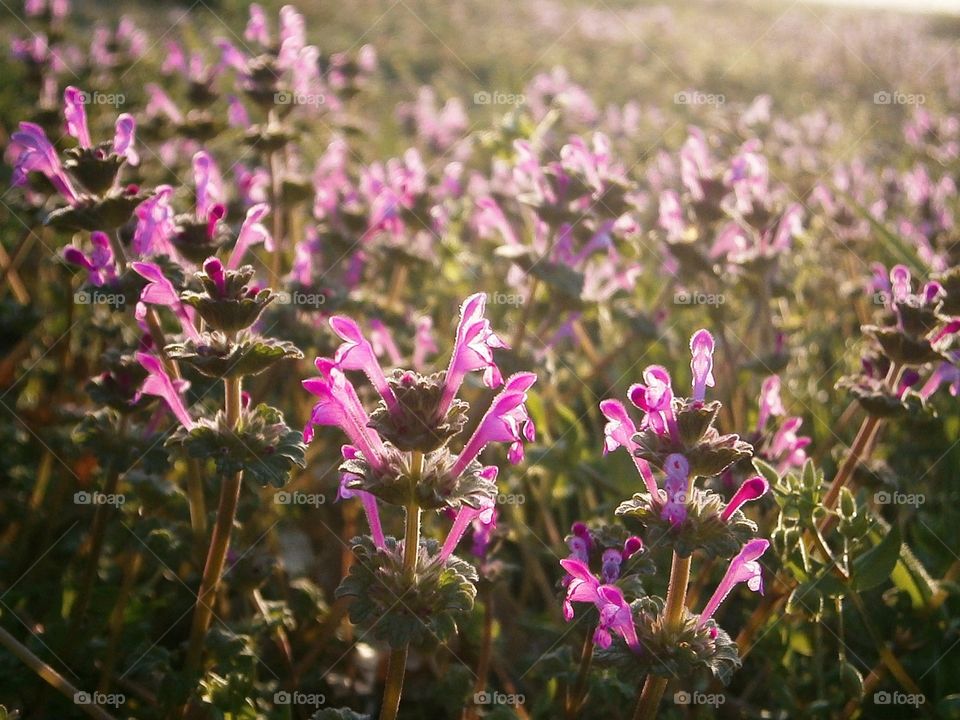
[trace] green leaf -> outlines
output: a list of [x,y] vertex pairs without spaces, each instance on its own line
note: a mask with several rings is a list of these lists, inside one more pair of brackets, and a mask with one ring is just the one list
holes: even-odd
[[767,481],[771,487],[775,486],[780,480],[780,476],[776,469],[771,465],[756,457],[753,457],[752,461],[758,473],[767,480]]
[[861,591],[875,587],[889,578],[895,567],[900,556],[901,538],[899,530],[896,526],[892,526],[889,533],[884,536],[880,543],[855,559],[852,565],[852,585],[856,590]]

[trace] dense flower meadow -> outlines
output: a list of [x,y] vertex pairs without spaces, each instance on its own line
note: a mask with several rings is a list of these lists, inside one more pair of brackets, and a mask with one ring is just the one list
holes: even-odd
[[[956,19],[740,8],[732,3],[650,4],[357,2],[338,9],[254,4],[110,7],[68,0],[33,0],[4,9],[0,136],[5,164],[0,200],[0,479],[0,718],[97,718],[101,720],[492,718],[960,718],[960,225],[960,54]],[[478,48],[471,34],[486,26],[504,44]],[[702,37],[709,18],[724,41]]]

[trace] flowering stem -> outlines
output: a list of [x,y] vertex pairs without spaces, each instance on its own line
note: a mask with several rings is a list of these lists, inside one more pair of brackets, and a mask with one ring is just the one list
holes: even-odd
[[593,632],[588,632],[585,638],[582,650],[578,673],[573,688],[568,694],[566,700],[565,713],[567,720],[574,720],[577,716],[585,697],[586,683],[592,663],[594,648]]
[[[668,630],[678,630],[683,619],[692,556],[682,557],[675,552],[673,556],[665,609],[664,614],[665,625]],[[648,674],[639,698],[633,720],[651,720],[657,716],[657,711],[669,679]]]
[[[421,509],[415,498],[415,489],[420,480],[423,462],[423,453],[415,450],[411,455],[410,478],[410,497],[406,510],[403,561],[404,578],[411,586],[415,582],[421,525]],[[409,645],[405,644],[399,648],[393,649],[390,655],[381,711],[380,720],[395,720],[399,709]]]
[[[489,585],[484,584],[480,590],[484,606],[484,612],[483,631],[479,656],[477,666],[476,678],[473,688],[474,696],[485,691],[492,653],[493,605],[492,595]],[[477,705],[469,705],[464,714],[465,720],[472,720],[477,717]]]
[[668,682],[667,678],[651,675],[647,675],[636,709],[633,720],[654,720],[657,716],[657,711]]
[[[204,641],[213,613],[213,609],[230,542],[230,537],[238,503],[241,485],[242,473],[238,472],[231,477],[225,479],[221,487],[220,499],[194,615],[187,655],[186,667],[192,671],[200,670]],[[228,426],[236,428],[241,412],[241,378],[230,378],[224,380],[225,394],[225,407]]]
[[[35,672],[46,682],[65,696],[76,702],[75,697],[80,691],[52,667],[39,658],[4,629],[0,627],[0,644]],[[100,720],[113,720],[112,716],[95,703],[78,703],[77,708],[91,717]]]
[[[272,206],[271,210],[274,250],[271,260],[271,273],[275,282],[279,282],[282,270],[282,253],[281,240],[283,219],[281,206],[282,198],[282,180],[280,166],[281,159],[279,150],[274,150],[269,155],[268,163],[270,177]],[[271,111],[270,123],[274,121],[273,112]]]
[[[76,631],[83,623],[89,603],[90,596],[96,578],[104,542],[110,505],[106,503],[99,503],[96,507],[91,529],[89,556],[77,598],[71,609],[71,628]],[[104,495],[111,496],[116,494],[119,483],[120,471],[115,461],[111,461],[107,470],[107,477],[103,490]],[[120,421],[117,431],[119,437],[123,438],[125,433],[126,419]]]
[[[857,467],[868,456],[874,440],[882,424],[882,418],[870,414],[862,423],[849,453],[840,467],[823,500],[823,506],[830,510],[836,505],[841,489],[850,482]],[[886,383],[889,389],[894,390],[902,368],[896,363],[891,363],[886,379]],[[819,529],[821,533],[826,533],[832,528],[836,521],[836,515],[827,515],[822,522]]]

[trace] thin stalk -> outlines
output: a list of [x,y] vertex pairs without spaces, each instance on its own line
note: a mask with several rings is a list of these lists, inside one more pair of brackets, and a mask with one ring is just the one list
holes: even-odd
[[[487,683],[492,652],[493,606],[492,594],[489,585],[484,584],[481,589],[481,593],[484,606],[484,617],[481,644],[477,665],[476,678],[473,688],[474,696],[485,691]],[[469,704],[464,713],[464,720],[472,720],[477,717],[477,708],[476,704]]]
[[[664,614],[665,624],[668,629],[677,630],[683,621],[687,588],[690,574],[691,556],[685,558],[674,552]],[[657,716],[657,711],[668,682],[668,678],[647,675],[634,715],[634,720],[651,720]]]
[[108,623],[109,631],[109,637],[101,670],[100,680],[98,684],[99,690],[104,693],[108,693],[116,664],[124,623],[124,613],[132,593],[134,584],[142,563],[142,555],[138,552],[133,552],[126,560],[120,589]]
[[[46,682],[62,694],[72,700],[80,691],[51,666],[44,662],[4,629],[0,627],[0,644],[8,650],[25,664]],[[114,720],[112,716],[99,706],[92,703],[78,703],[77,708],[96,720]]]
[[282,181],[280,163],[280,151],[276,150],[270,153],[268,162],[271,186],[271,192],[272,206],[271,211],[273,242],[275,248],[271,258],[271,272],[274,282],[279,282],[282,270],[282,259],[283,249],[281,244],[283,225],[282,211],[281,207],[282,199]]
[[578,672],[572,691],[568,692],[565,711],[567,720],[575,720],[584,701],[586,693],[586,685],[592,663],[594,648],[593,633],[589,632],[585,638],[581,654]]
[[[77,598],[71,609],[71,628],[75,631],[82,625],[89,603],[91,593],[96,579],[104,543],[108,518],[112,507],[106,503],[98,503],[96,507],[91,529],[91,535],[89,555]],[[107,478],[102,492],[107,496],[116,495],[119,484],[120,472],[116,462],[110,461],[107,473]],[[118,435],[121,439],[125,436],[126,418],[122,417],[117,428]]]
[[[414,497],[414,490],[420,479],[423,462],[423,452],[414,451],[411,456],[411,476],[410,498],[406,510],[403,559],[403,570],[405,580],[412,585],[415,580],[421,525],[421,510]],[[380,720],[396,720],[401,697],[409,646],[406,644],[401,647],[392,650],[390,655],[381,711]]]
[[[190,671],[200,670],[205,637],[212,618],[214,605],[230,542],[230,538],[240,494],[242,473],[238,472],[224,481],[221,487],[220,499],[195,609],[187,653],[186,666]],[[241,413],[241,378],[229,378],[224,381],[225,393],[225,406],[228,425],[235,429]]]

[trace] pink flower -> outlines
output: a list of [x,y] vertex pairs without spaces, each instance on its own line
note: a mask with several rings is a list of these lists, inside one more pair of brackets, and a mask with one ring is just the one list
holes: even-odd
[[524,404],[527,398],[527,392],[537,379],[535,374],[523,372],[511,376],[501,392],[496,396],[473,434],[464,447],[450,471],[455,476],[459,476],[486,445],[492,442],[509,442],[508,460],[514,464],[518,463],[524,458],[523,445],[524,440],[533,442],[535,435],[535,429]]
[[342,316],[333,316],[329,321],[331,328],[344,341],[335,352],[334,361],[343,370],[361,370],[374,386],[391,412],[397,407],[396,397],[389,385],[370,342],[365,338],[358,325],[352,319]]
[[468,297],[461,306],[461,314],[456,335],[456,341],[446,374],[443,392],[438,410],[438,416],[444,416],[457,393],[467,373],[476,370],[483,370],[483,381],[487,387],[496,388],[503,382],[499,369],[493,360],[493,349],[508,347],[491,329],[489,321],[484,318],[484,310],[486,299],[486,293],[478,293]]
[[[453,524],[437,557],[437,561],[442,563],[452,554],[469,525],[476,520],[489,524],[492,520],[495,512],[494,508],[495,504],[494,500],[485,498],[477,508],[464,505],[458,511]],[[493,466],[484,468],[483,473],[487,479],[494,481],[497,474],[497,468]]]
[[775,416],[783,415],[785,411],[780,394],[781,382],[779,376],[773,375],[765,379],[762,384],[759,402],[759,411],[757,429],[758,432],[763,432],[770,417]]
[[256,42],[265,47],[269,46],[271,41],[268,24],[264,10],[258,3],[252,3],[249,8],[249,19],[244,34],[245,39],[252,42]]
[[[348,473],[341,476],[341,482],[338,492],[338,499],[347,499],[358,496],[364,509],[371,532],[372,538],[376,547],[381,549],[385,548],[385,537],[375,496],[364,490],[347,488],[346,483],[351,477]],[[342,457],[346,460],[351,460],[357,458],[357,449],[350,445],[343,445],[341,449]]]
[[317,425],[340,427],[350,439],[353,446],[359,450],[372,467],[382,470],[385,466],[383,458],[386,450],[379,436],[368,427],[370,420],[359,399],[353,386],[335,362],[324,358],[318,358],[315,364],[321,376],[302,381],[303,387],[320,399],[314,406],[310,418],[304,431],[304,440],[309,443],[313,436],[313,427]]
[[165,253],[170,254],[172,250],[169,242],[175,231],[175,212],[170,202],[174,189],[169,185],[161,185],[156,188],[154,196],[141,203],[135,210],[137,221],[132,243],[133,250],[136,255],[141,257],[153,254]]
[[630,455],[642,478],[651,497],[658,497],[659,492],[655,478],[647,462],[633,454],[638,444],[632,439],[638,430],[623,404],[616,400],[608,399],[600,402],[601,413],[608,419],[604,429],[604,455],[620,447],[625,448]]
[[184,381],[173,381],[165,370],[161,360],[155,356],[142,352],[137,352],[136,358],[142,367],[147,370],[148,376],[133,400],[134,404],[139,401],[141,395],[146,394],[161,398],[181,424],[189,431],[193,428],[194,424],[181,397],[180,392],[186,389],[187,385]]
[[578,559],[568,558],[559,562],[569,574],[570,578],[563,607],[564,618],[568,621],[574,617],[572,602],[588,602],[594,604],[599,613],[599,620],[594,635],[594,641],[600,648],[608,648],[612,641],[612,633],[620,634],[633,652],[640,652],[641,648],[638,638],[631,608],[626,602],[621,590],[615,585],[603,584],[591,573],[586,563]]
[[751,591],[763,593],[762,570],[758,559],[770,545],[766,539],[758,538],[747,542],[731,562],[726,573],[702,611],[697,626],[701,626],[711,618],[722,601],[726,598],[736,585],[745,581]]
[[12,183],[18,186],[26,185],[29,172],[36,171],[42,173],[69,203],[73,204],[78,200],[78,195],[62,166],[56,151],[43,130],[38,125],[28,122],[20,122],[18,131],[13,133],[11,141],[18,151],[15,156]]
[[85,107],[87,100],[86,94],[74,86],[68,86],[64,92],[64,113],[67,133],[76,139],[82,148],[91,148],[92,144],[87,122]]
[[140,158],[134,147],[135,138],[136,124],[134,117],[128,113],[124,113],[118,116],[115,125],[115,134],[113,144],[113,151],[116,155],[124,157],[130,165],[135,166],[139,164]]
[[260,203],[249,208],[244,221],[241,226],[235,245],[227,264],[228,269],[235,269],[240,266],[243,258],[250,246],[263,242],[267,250],[274,251],[273,239],[270,233],[261,221],[270,211],[270,206],[265,203]]
[[225,195],[222,179],[218,168],[212,157],[206,151],[199,151],[193,157],[193,170],[196,189],[196,217],[202,221],[208,219],[218,206],[222,206]]
[[636,383],[628,389],[628,398],[639,408],[647,413],[644,419],[644,424],[650,427],[659,434],[669,434],[675,438],[679,437],[679,432],[673,410],[673,395],[670,374],[661,366],[654,365],[646,368],[643,372],[643,377],[645,384]]
[[194,324],[194,319],[190,310],[180,301],[179,294],[173,285],[157,264],[148,262],[135,262],[130,265],[138,274],[149,281],[141,292],[140,301],[146,304],[157,305],[168,307],[175,313],[179,320],[184,334],[195,340],[199,340],[200,336]]
[[714,341],[712,336],[706,329],[701,329],[694,334],[689,342],[692,355],[691,364],[691,369],[693,376],[693,401],[702,403],[704,399],[706,386],[714,387],[715,383],[713,375],[713,361]]
[[664,460],[664,469],[666,476],[664,483],[664,487],[667,497],[667,501],[660,516],[675,525],[682,523],[686,518],[687,513],[686,504],[690,470],[689,463],[683,455],[678,453],[672,453]]
[[63,254],[66,261],[87,268],[89,284],[99,287],[112,283],[117,279],[116,262],[108,236],[104,232],[94,231],[91,235],[91,241],[93,249],[89,256],[73,245],[69,245],[64,248]]
[[726,522],[741,506],[747,502],[755,500],[763,496],[769,489],[769,484],[762,476],[755,476],[744,481],[729,502],[721,514],[721,520]]

